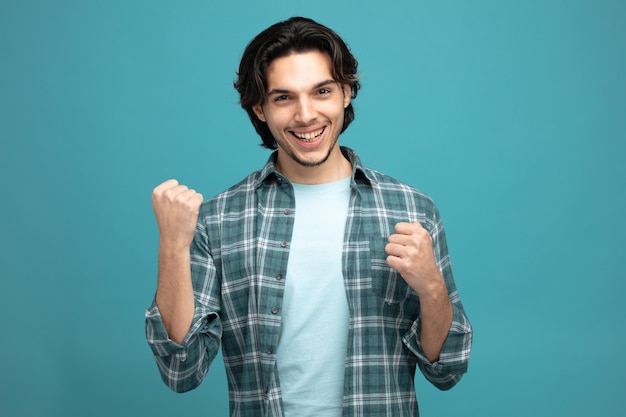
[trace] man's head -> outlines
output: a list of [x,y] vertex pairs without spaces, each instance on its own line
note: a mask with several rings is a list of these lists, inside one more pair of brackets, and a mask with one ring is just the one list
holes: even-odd
[[[264,104],[267,99],[268,88],[267,71],[272,62],[279,58],[285,57],[294,53],[302,53],[312,51],[318,51],[330,57],[332,79],[349,90],[350,98],[355,98],[360,87],[357,74],[357,61],[351,53],[344,41],[332,30],[309,19],[299,17],[295,17],[273,25],[262,32],[249,43],[242,56],[235,86],[240,95],[240,104],[247,112],[257,132],[261,137],[264,146],[270,149],[276,149],[277,144],[266,122],[260,119],[254,109]],[[350,102],[344,109],[342,133],[354,119],[353,107]]]

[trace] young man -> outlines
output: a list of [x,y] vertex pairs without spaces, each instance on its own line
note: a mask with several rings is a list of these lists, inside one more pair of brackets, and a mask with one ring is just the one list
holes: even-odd
[[418,410],[413,382],[416,365],[433,385],[446,390],[455,385],[467,369],[473,334],[454,284],[441,218],[432,200],[421,192],[364,166],[352,150],[338,146],[339,136],[355,117],[351,103],[358,91],[357,63],[344,42],[333,31],[309,19],[293,18],[264,30],[246,47],[235,84],[242,104],[267,148],[276,149],[265,166],[231,188],[202,204],[203,196],[171,179],[153,189],[153,206],[160,233],[158,286],[154,303],[146,313],[146,333],[164,382],[179,393],[199,386],[221,345],[228,378],[231,416],[318,416],[418,416]]

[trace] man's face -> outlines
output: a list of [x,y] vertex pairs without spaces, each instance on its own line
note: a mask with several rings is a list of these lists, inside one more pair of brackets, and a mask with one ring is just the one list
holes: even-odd
[[331,60],[327,54],[317,51],[302,52],[275,59],[270,64],[266,72],[268,93],[264,103],[253,108],[258,118],[262,121],[266,122],[278,145],[278,164],[284,173],[292,168],[299,169],[303,167],[318,167],[341,156],[339,148],[335,146],[343,125],[344,109],[350,104],[350,89],[348,85],[343,86],[333,80],[331,69]]

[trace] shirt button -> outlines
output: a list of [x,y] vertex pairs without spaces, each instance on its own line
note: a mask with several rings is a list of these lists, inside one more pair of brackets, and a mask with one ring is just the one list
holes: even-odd
[[278,273],[280,274],[278,274],[275,276],[276,280],[281,280],[283,278],[282,274]]
[[290,215],[291,213],[291,209],[285,209],[284,212],[285,215]]
[[271,310],[272,314],[277,314],[279,309],[277,309],[279,308],[275,306],[274,308],[273,306]]
[[273,352],[272,348],[268,348],[266,352],[268,353],[266,354],[271,354],[269,355],[273,354]]
[[287,247],[287,243],[288,242],[285,241],[281,242],[280,246],[283,248],[286,248]]

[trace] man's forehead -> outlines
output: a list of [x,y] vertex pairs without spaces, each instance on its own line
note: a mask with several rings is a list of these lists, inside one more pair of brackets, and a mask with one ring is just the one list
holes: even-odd
[[294,52],[288,55],[277,58],[271,62],[266,71],[266,79],[268,90],[279,89],[295,89],[313,88],[321,83],[325,83],[329,81],[333,82],[331,59],[327,54],[315,50],[304,52]]

